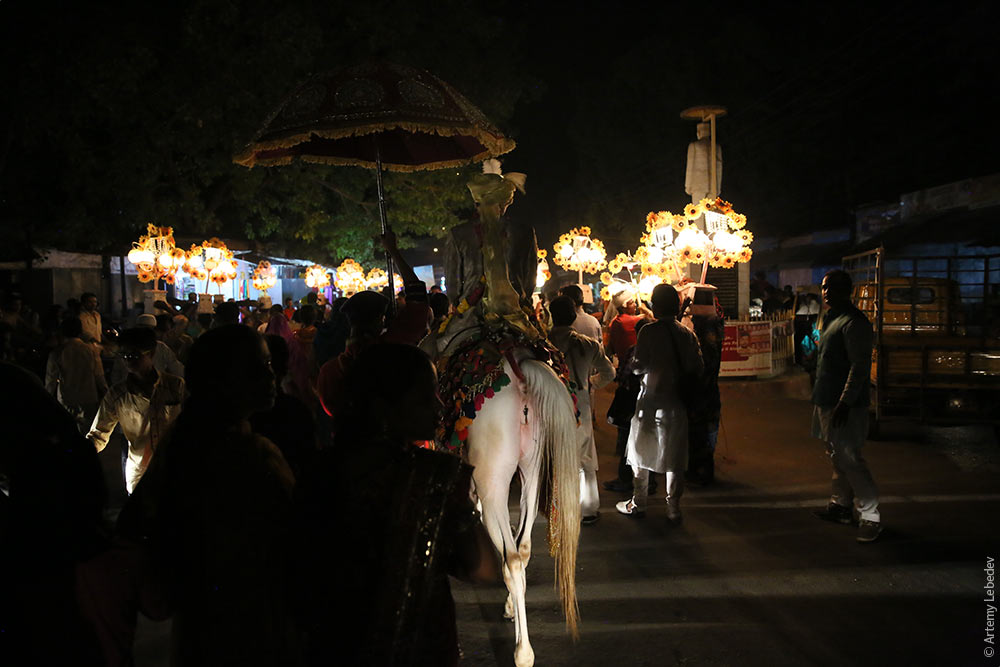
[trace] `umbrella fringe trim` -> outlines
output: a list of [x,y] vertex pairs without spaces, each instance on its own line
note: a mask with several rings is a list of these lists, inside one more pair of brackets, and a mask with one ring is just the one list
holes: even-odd
[[[370,124],[363,127],[340,130],[313,130],[295,134],[285,138],[256,142],[233,157],[233,162],[247,167],[260,166],[278,166],[290,164],[296,156],[284,156],[276,158],[256,158],[258,152],[290,148],[310,140],[314,136],[326,139],[341,139],[400,129],[411,132],[421,132],[447,137],[472,134],[457,128],[449,128],[420,123],[393,123]],[[485,130],[481,130],[472,135],[488,149],[473,157],[418,165],[383,165],[386,169],[403,172],[425,170],[431,165],[441,165],[434,168],[445,168],[459,166],[512,151],[517,146],[514,141],[505,137],[498,138]],[[305,161],[323,164],[363,166],[374,169],[375,162],[332,156],[297,156]]]

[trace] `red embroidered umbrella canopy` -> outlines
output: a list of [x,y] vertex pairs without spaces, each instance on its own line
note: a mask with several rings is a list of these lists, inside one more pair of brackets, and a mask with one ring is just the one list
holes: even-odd
[[[233,159],[245,167],[286,165],[297,159],[313,163],[360,166],[375,169],[382,231],[387,231],[382,174],[383,169],[402,172],[448,168],[465,165],[509,152],[515,147],[515,142],[505,136],[473,105],[450,85],[425,70],[389,63],[369,63],[315,76],[300,85],[280,103],[248,146]],[[391,288],[391,262],[388,271]]]
[[393,171],[429,170],[460,166],[506,153],[515,148],[515,143],[506,137],[469,101],[444,81],[424,70],[388,63],[370,63],[316,76],[301,84],[282,101],[247,148],[235,157],[235,162],[248,167],[285,165],[297,158],[308,162],[376,168],[380,160],[383,168]]

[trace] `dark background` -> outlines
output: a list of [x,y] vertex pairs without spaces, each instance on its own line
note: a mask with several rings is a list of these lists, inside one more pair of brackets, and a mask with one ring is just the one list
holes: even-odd
[[[694,123],[678,118],[682,108],[717,103],[730,109],[717,125],[725,162],[721,194],[747,216],[756,235],[788,235],[850,224],[855,206],[997,170],[995,3],[876,3],[669,4],[652,10],[634,3],[412,2],[363,3],[197,0],[141,5],[90,3],[71,5],[6,0],[0,6],[3,63],[0,126],[0,223],[6,248],[25,241],[53,242],[69,249],[107,250],[131,241],[148,217],[174,225],[180,234],[201,232],[252,238],[263,247],[294,237],[326,246],[331,257],[358,240],[369,243],[373,195],[370,175],[350,169],[246,171],[230,162],[280,98],[310,73],[378,57],[428,68],[460,89],[519,144],[504,160],[506,170],[528,173],[528,196],[519,198],[512,212],[533,222],[545,247],[573,225],[588,224],[612,251],[635,246],[648,210],[678,210],[689,200],[683,189],[686,145],[695,138]],[[315,173],[345,189],[357,185],[357,212],[313,183]],[[422,206],[397,195],[391,207],[418,220]],[[403,231],[419,237],[420,223]],[[452,186],[462,192],[463,175]]]

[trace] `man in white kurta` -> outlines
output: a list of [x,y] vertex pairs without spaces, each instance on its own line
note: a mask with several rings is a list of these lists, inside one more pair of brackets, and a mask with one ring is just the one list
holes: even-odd
[[598,467],[591,412],[591,404],[588,384],[596,390],[610,383],[615,375],[614,369],[598,341],[579,334],[572,328],[576,312],[572,300],[566,296],[560,296],[553,300],[549,308],[554,326],[547,337],[564,355],[574,383],[577,387],[577,405],[579,412],[578,441],[581,457],[580,483],[581,517],[584,524],[594,523],[599,515],[599,495],[596,475]]
[[578,333],[602,343],[602,328],[599,320],[595,317],[585,312],[583,307],[584,303],[583,292],[579,285],[571,284],[560,289],[560,294],[568,297],[573,301],[575,308],[575,318],[571,326]]
[[85,434],[89,428],[98,408],[101,396],[108,390],[103,369],[99,354],[95,347],[81,340],[82,325],[78,318],[72,317],[65,320],[60,324],[59,332],[63,342],[50,353],[47,361],[45,387],[76,420]]
[[617,503],[616,509],[625,515],[642,516],[646,509],[649,471],[666,474],[667,517],[675,524],[681,520],[679,503],[683,490],[683,478],[688,462],[688,420],[683,394],[692,388],[681,385],[683,377],[700,377],[704,366],[697,337],[675,320],[679,310],[679,299],[676,291],[671,285],[661,284],[654,289],[651,300],[656,322],[647,325],[639,333],[631,367],[632,372],[643,376],[635,414],[632,419],[627,448],[627,461],[634,471],[633,499]]
[[154,332],[147,328],[134,328],[122,334],[122,349],[129,372],[125,380],[112,386],[102,401],[87,436],[99,453],[105,448],[116,425],[120,425],[128,443],[127,456],[123,462],[126,491],[131,494],[147,468],[158,446],[167,433],[170,425],[179,414],[184,396],[184,382],[181,378],[155,370],[152,359],[156,341]]

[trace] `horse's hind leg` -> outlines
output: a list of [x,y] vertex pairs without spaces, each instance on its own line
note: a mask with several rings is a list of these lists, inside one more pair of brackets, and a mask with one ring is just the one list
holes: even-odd
[[[511,480],[518,467],[521,454],[519,417],[520,395],[506,388],[486,404],[470,428],[469,459],[473,467],[477,493],[482,504],[482,519],[486,529],[503,560],[502,572],[510,597],[515,626],[515,665],[522,667],[533,665],[534,655],[528,639],[524,592],[524,564],[512,531],[508,501]],[[522,511],[522,522],[526,520],[526,513]]]
[[523,560],[510,528],[510,515],[506,500],[509,487],[491,489],[480,495],[483,506],[482,520],[494,544],[501,553],[503,561],[502,574],[509,593],[509,601],[512,608],[515,627],[515,666],[524,667],[533,664],[533,652],[528,639],[524,595],[525,581]]
[[[538,501],[541,466],[541,446],[533,441],[525,451],[525,455],[519,463],[519,471],[521,478],[520,512],[518,525],[514,537],[523,566],[526,571],[531,555],[531,532],[538,510]],[[533,435],[529,432],[524,432],[523,437],[533,439]]]

